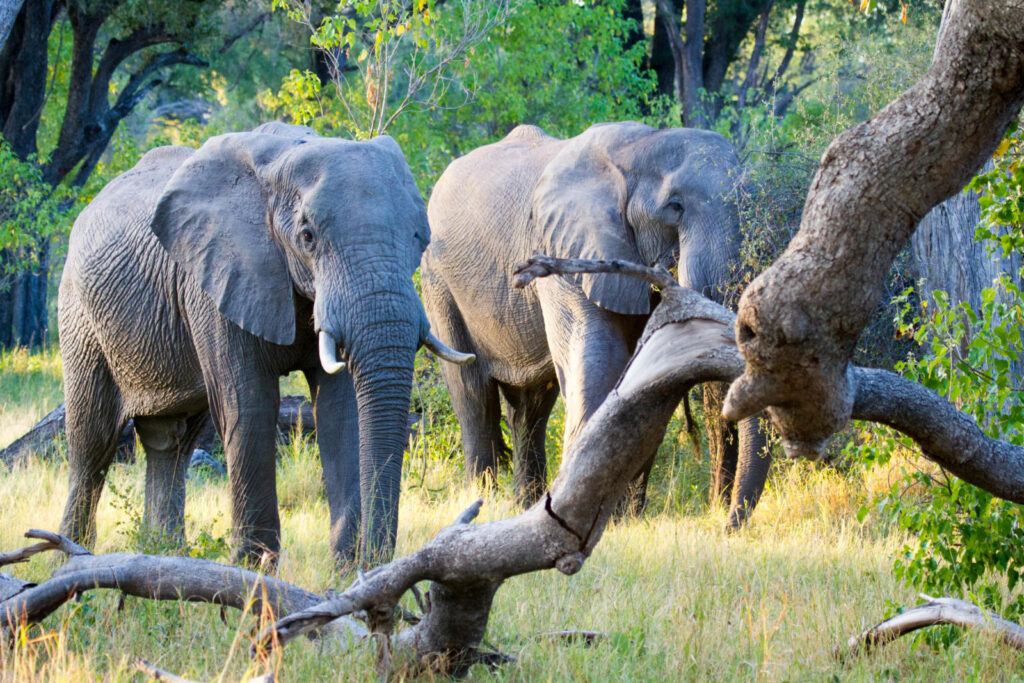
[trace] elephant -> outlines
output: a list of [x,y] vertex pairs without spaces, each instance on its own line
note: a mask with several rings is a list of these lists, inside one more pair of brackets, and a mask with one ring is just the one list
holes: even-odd
[[321,137],[310,128],[274,123],[210,138],[198,150],[167,146],[148,151],[135,167],[111,181],[82,212],[73,227],[58,296],[59,337],[64,366],[70,489],[60,528],[71,539],[94,543],[96,509],[118,437],[130,417],[146,453],[144,522],[154,531],[180,542],[184,537],[185,473],[195,439],[209,413],[223,441],[229,480],[233,556],[249,564],[281,549],[275,475],[275,437],[280,375],[302,370],[310,386],[330,517],[330,545],[340,562],[389,558],[395,545],[400,480],[415,353],[422,344],[452,363],[473,359],[442,344],[433,335],[411,278],[430,237],[425,207],[400,148],[390,136],[359,142]]
[[[647,264],[677,265],[679,283],[720,301],[732,268],[738,263],[741,237],[734,191],[741,171],[734,149],[723,136],[708,131],[678,128],[658,130],[633,121],[594,125],[576,137],[560,140],[531,125],[520,125],[500,141],[475,149],[451,163],[434,186],[427,209],[434,236],[421,264],[421,283],[427,315],[440,340],[478,355],[473,366],[441,368],[461,427],[468,476],[492,474],[508,455],[500,427],[501,401],[505,405],[512,442],[515,496],[526,506],[537,500],[546,487],[545,431],[548,417],[560,391],[565,403],[564,452],[613,387],[631,356],[652,307],[652,293],[647,283],[614,273],[545,278],[523,291],[512,288],[513,266],[537,251],[560,258],[622,259]],[[765,438],[755,419],[739,425],[738,479],[733,491],[729,525],[739,527],[763,490],[770,460],[762,455]],[[643,491],[655,451],[637,455]],[[729,488],[733,472],[717,472],[714,479]],[[718,466],[730,467],[728,453]]]

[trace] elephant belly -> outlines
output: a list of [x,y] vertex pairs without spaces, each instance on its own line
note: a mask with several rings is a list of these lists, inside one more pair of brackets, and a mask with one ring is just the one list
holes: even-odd
[[498,287],[489,288],[483,287],[469,292],[456,293],[455,297],[479,356],[488,364],[490,377],[508,386],[525,387],[549,381],[555,377],[554,368],[545,335],[544,321],[539,307],[533,297],[524,295],[520,290],[505,291]]

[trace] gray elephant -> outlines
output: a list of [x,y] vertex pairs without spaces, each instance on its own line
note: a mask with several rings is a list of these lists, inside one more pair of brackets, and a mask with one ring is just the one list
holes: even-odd
[[106,185],[75,222],[59,292],[59,331],[64,370],[71,487],[60,530],[75,541],[94,538],[96,508],[119,434],[130,417],[146,452],[145,521],[158,532],[183,538],[186,466],[208,409],[223,440],[229,475],[233,547],[236,558],[253,561],[265,551],[278,552],[280,535],[275,479],[275,435],[280,375],[301,369],[311,388],[331,521],[331,547],[343,561],[388,557],[394,548],[401,468],[415,352],[422,343],[450,361],[466,362],[472,359],[439,343],[432,334],[411,278],[430,236],[424,206],[400,149],[389,136],[361,143],[319,137],[311,129],[277,124],[211,138],[198,150],[169,146],[150,151],[130,170]]
[[[427,208],[434,237],[423,258],[421,277],[426,312],[440,339],[457,347],[474,350],[479,360],[472,366],[442,369],[461,427],[468,472],[473,477],[496,469],[506,450],[500,427],[499,397],[504,400],[513,444],[515,493],[524,504],[533,503],[546,487],[545,427],[560,389],[566,406],[564,450],[613,387],[629,359],[652,308],[652,293],[647,283],[615,274],[587,274],[570,278],[547,278],[522,291],[511,288],[513,266],[536,251],[562,258],[622,259],[649,264],[678,265],[679,282],[717,300],[739,256],[740,236],[734,191],[740,168],[731,144],[717,133],[688,129],[657,130],[635,122],[598,124],[568,141],[551,137],[535,126],[519,126],[501,141],[479,148],[451,163],[435,186]],[[769,461],[760,455],[764,442],[755,419],[741,425],[738,476],[729,523],[738,526],[763,489]],[[638,468],[645,480],[658,444],[654,441],[651,452],[638,454]],[[733,477],[718,475],[714,479],[730,483]]]

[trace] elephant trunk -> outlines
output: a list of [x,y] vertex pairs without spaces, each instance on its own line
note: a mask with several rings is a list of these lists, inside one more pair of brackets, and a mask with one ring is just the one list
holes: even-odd
[[[356,400],[359,440],[359,553],[365,563],[388,560],[393,552],[396,538],[403,452],[408,438],[407,423],[415,354],[419,345],[423,327],[423,309],[409,278],[399,273],[387,278],[378,272],[370,288],[352,286],[341,293],[319,292],[315,306],[316,324],[320,338],[320,359],[326,373],[344,367],[351,373]],[[333,301],[340,301],[340,305],[329,305]]]
[[419,321],[395,320],[376,325],[367,335],[365,342],[356,335],[350,355],[351,368],[358,409],[361,507],[361,554],[365,562],[375,563],[389,560],[394,550],[397,530],[399,496],[403,455],[408,438],[407,423],[415,354],[418,346]]
[[734,275],[732,271],[740,259],[741,236],[735,207],[726,205],[696,216],[689,216],[686,228],[680,231],[678,272],[680,284],[692,289],[723,305],[728,284]]

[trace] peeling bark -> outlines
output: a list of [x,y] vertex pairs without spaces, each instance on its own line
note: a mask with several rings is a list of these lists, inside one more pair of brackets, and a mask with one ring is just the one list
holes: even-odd
[[783,255],[748,287],[741,299],[735,335],[748,367],[730,389],[723,413],[734,421],[767,408],[789,454],[817,458],[830,435],[848,421],[855,400],[848,369],[857,338],[881,297],[883,277],[920,220],[936,204],[960,189],[993,151],[1024,102],[1024,2],[1020,0],[979,0],[958,2],[951,12],[927,75],[873,118],[838,137],[827,149],[809,192],[799,231]]

